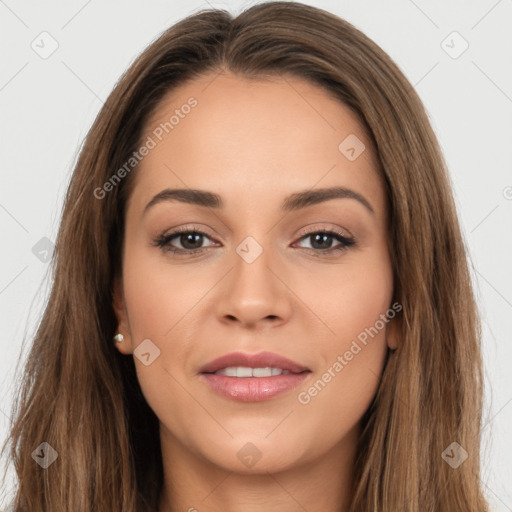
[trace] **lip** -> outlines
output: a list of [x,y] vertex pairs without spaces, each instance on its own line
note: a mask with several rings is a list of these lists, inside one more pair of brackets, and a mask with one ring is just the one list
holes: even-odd
[[249,354],[241,352],[235,352],[227,354],[211,361],[199,369],[199,373],[213,373],[221,369],[229,367],[237,367],[241,366],[253,368],[272,367],[290,371],[292,373],[300,373],[305,371],[309,371],[309,368],[289,359],[274,353],[265,351],[257,354]]
[[[268,400],[293,389],[303,382],[311,374],[311,370],[287,358],[271,352],[263,352],[256,354],[248,354],[240,352],[235,352],[220,357],[204,365],[200,370],[201,377],[212,390],[220,395],[232,400],[244,402],[256,402]],[[242,366],[253,368],[268,367],[279,368],[291,372],[288,374],[266,377],[232,377],[224,375],[217,375],[213,372],[224,368]]]

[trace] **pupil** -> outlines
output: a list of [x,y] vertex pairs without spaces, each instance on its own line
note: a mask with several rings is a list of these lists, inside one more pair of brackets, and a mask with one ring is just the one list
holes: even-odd
[[[313,235],[315,241],[314,243],[316,243],[317,239],[320,239],[320,245],[322,245],[323,246],[319,249],[323,249],[330,248],[331,244],[326,242],[326,240],[330,240],[331,236],[332,235],[327,234],[323,233],[325,234],[320,233],[320,234]],[[313,246],[314,248],[314,244],[313,243]]]
[[[181,236],[181,240],[180,241],[185,249],[193,249],[200,248],[202,244],[202,237],[204,236],[198,233],[189,233],[191,234],[186,234]],[[189,243],[189,240],[191,240],[195,237],[199,238],[196,240],[196,244],[195,246],[193,240],[190,247]]]

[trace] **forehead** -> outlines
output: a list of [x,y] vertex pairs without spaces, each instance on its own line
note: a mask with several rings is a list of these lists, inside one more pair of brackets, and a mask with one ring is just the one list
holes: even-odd
[[293,191],[308,188],[320,188],[339,185],[353,188],[369,197],[377,210],[384,208],[384,193],[376,156],[364,126],[354,112],[324,89],[298,78],[287,76],[253,80],[224,73],[212,73],[193,80],[169,92],[159,104],[146,123],[143,140],[149,137],[154,141],[154,146],[137,167],[135,193],[141,201],[168,187],[186,187],[216,191],[227,198],[244,196],[243,204],[258,203],[258,198],[264,197],[267,204],[270,196],[275,196],[276,202]]

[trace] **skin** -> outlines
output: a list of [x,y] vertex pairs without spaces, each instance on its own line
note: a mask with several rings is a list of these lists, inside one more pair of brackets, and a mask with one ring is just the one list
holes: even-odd
[[[357,117],[343,104],[315,85],[293,77],[253,81],[226,72],[202,77],[169,92],[147,124],[144,138],[192,95],[199,103],[141,162],[127,207],[122,276],[115,284],[114,305],[124,342],[115,345],[124,354],[131,354],[142,341],[149,338],[161,353],[148,367],[135,357],[138,378],[146,400],[159,418],[165,480],[159,511],[259,511],[270,508],[286,512],[301,510],[347,511],[360,420],[376,393],[387,350],[396,348],[396,318],[385,325],[308,404],[299,403],[298,394],[310,388],[350,347],[354,339],[392,306],[393,278],[388,245],[386,202],[384,188],[370,141]],[[235,350],[255,354],[266,349],[306,365],[312,372],[299,387],[263,402],[242,403],[217,395],[199,378],[198,369],[213,359]],[[284,198],[293,192],[341,185],[362,194],[372,206],[374,214],[353,198],[333,199],[286,214],[279,209]],[[221,194],[225,205],[221,210],[173,201],[159,202],[143,213],[147,203],[165,188],[198,188]],[[197,227],[209,235],[199,242],[178,236],[171,241],[174,248],[203,247],[203,253],[177,256],[153,244],[158,236],[181,226]],[[334,236],[324,246],[304,234],[304,228],[335,229],[357,240],[357,245],[328,254],[324,248],[341,246]],[[356,134],[367,148],[355,161],[349,161],[337,146],[350,134]],[[263,253],[249,265],[235,250],[248,235],[261,245]],[[252,467],[245,466],[236,454],[250,441],[262,456]]]

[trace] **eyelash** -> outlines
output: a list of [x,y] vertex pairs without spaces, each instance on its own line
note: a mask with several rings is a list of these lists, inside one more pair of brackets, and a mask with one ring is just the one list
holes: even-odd
[[[202,230],[185,226],[181,228],[176,229],[170,233],[166,234],[162,234],[155,239],[153,245],[159,247],[165,252],[170,252],[176,255],[189,255],[199,253],[208,248],[186,249],[175,248],[170,245],[170,241],[179,235],[186,234],[197,234],[212,238]],[[337,230],[317,229],[312,229],[303,234],[299,240],[306,239],[315,234],[331,235],[341,243],[339,247],[324,249],[304,248],[315,253],[321,257],[325,255],[347,250],[347,249],[358,244],[354,238],[349,238]]]

